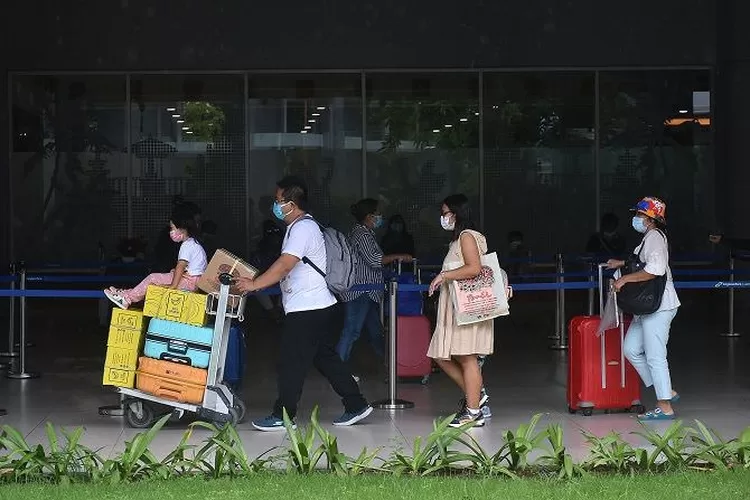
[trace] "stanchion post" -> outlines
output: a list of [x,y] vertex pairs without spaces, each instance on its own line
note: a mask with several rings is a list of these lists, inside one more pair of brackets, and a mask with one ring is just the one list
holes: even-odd
[[[559,326],[561,322],[561,317],[562,289],[558,287],[555,291],[556,300],[555,309],[555,321],[554,326],[555,332],[547,338],[555,341],[555,345],[560,343],[561,333]],[[555,282],[559,285],[562,281],[562,272],[561,268],[562,264],[562,254],[556,254],[555,259],[555,265],[556,275]]]
[[[9,312],[8,333],[8,351],[0,353],[0,357],[10,357],[8,358],[18,357],[19,353],[15,349],[15,336],[16,324],[15,320],[16,316],[16,298],[12,295],[9,299],[10,308]],[[9,268],[10,274],[13,278],[10,285],[10,291],[16,291],[16,279],[18,272],[16,263],[12,263]]]
[[[558,305],[556,317],[558,322],[556,327],[558,332],[559,337],[551,347],[553,350],[564,350],[568,349],[565,306],[565,289],[560,286],[559,291]],[[563,254],[557,254],[557,270],[558,278],[557,282],[561,285],[565,284]]]
[[414,407],[415,403],[397,398],[397,319],[397,313],[398,281],[394,278],[389,283],[389,294],[390,314],[389,321],[390,325],[389,340],[389,394],[387,399],[374,402],[372,404],[373,408],[389,410],[409,409]]
[[590,286],[588,292],[588,308],[587,312],[588,316],[594,316],[595,298],[595,290],[594,286],[595,280],[594,272],[595,268],[595,264],[593,261],[589,263],[588,267],[589,271],[589,280]]
[[[11,371],[7,376],[10,379],[23,380],[25,379],[38,378],[39,374],[26,371],[26,351],[27,347],[26,340],[26,321],[27,317],[26,300],[25,295],[21,295],[19,302],[20,303],[19,332],[19,357],[18,372]],[[22,261],[20,264],[20,291],[26,291],[26,272],[25,265]]]
[[[740,333],[735,332],[735,291],[734,287],[730,287],[728,291],[728,332],[720,334],[722,337],[731,338],[741,337]],[[730,274],[729,277],[730,282],[735,282],[735,259],[734,252],[730,250],[729,263]]]

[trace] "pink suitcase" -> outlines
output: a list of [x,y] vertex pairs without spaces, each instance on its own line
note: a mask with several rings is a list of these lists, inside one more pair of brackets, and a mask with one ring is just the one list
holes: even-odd
[[426,316],[398,316],[397,321],[397,377],[407,379],[418,379],[423,384],[428,382],[432,368],[432,361],[426,355],[431,339],[431,324]]

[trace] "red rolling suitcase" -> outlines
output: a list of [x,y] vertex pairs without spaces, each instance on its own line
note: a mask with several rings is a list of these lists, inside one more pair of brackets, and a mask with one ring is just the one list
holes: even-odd
[[432,369],[432,361],[426,355],[431,339],[431,326],[429,320],[424,316],[397,316],[397,377],[407,379],[417,379],[423,383],[427,383]]
[[[597,336],[600,320],[600,316],[581,316],[573,318],[569,325],[569,348],[567,394],[568,411],[573,414],[580,410],[584,415],[589,416],[596,410],[644,411],[640,398],[641,389],[639,376],[633,367],[625,358],[623,351],[623,342],[630,320],[620,317],[620,327],[605,331],[601,336]],[[604,297],[602,292],[603,284],[603,266],[599,267],[600,297]]]

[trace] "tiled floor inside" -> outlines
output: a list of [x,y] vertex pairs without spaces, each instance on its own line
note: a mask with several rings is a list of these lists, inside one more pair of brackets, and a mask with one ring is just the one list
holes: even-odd
[[[85,427],[84,443],[110,456],[123,449],[126,441],[138,431],[127,427],[121,418],[99,416],[98,407],[116,403],[118,399],[111,389],[100,386],[104,332],[97,327],[68,320],[49,319],[40,311],[31,311],[30,336],[39,345],[29,350],[29,362],[34,369],[41,369],[41,378],[23,381],[0,379],[0,407],[8,409],[8,415],[0,418],[0,423],[20,429],[31,442],[45,442],[44,428],[46,421],[65,428]],[[503,431],[528,421],[535,413],[543,413],[543,423],[561,423],[569,449],[578,457],[585,455],[583,430],[600,436],[616,430],[636,444],[644,441],[633,433],[641,428],[631,414],[568,415],[565,399],[567,353],[548,349],[552,312],[549,305],[530,301],[519,304],[515,317],[498,322],[495,353],[484,368],[494,416],[484,428],[470,431],[488,450],[500,446]],[[675,388],[683,395],[677,410],[686,423],[697,418],[726,437],[734,437],[750,423],[750,336],[731,339],[720,337],[721,319],[696,319],[690,312],[690,300],[674,324],[670,352]],[[460,395],[443,374],[434,375],[428,385],[400,384],[399,397],[415,402],[414,409],[391,412],[379,410],[359,426],[337,429],[328,423],[341,412],[340,402],[321,377],[312,372],[306,384],[298,421],[303,424],[316,404],[321,407],[321,420],[339,439],[339,444],[345,453],[358,454],[362,447],[383,448],[381,455],[430,432],[434,418],[452,413]],[[269,323],[251,324],[243,398],[248,407],[248,419],[266,416],[275,396],[274,355],[276,327]],[[367,344],[360,346],[356,362],[362,374],[362,387],[369,400],[381,399],[387,395],[383,369],[369,359]],[[258,455],[285,442],[285,435],[256,432],[247,422],[239,427],[249,455]],[[180,422],[169,425],[156,439],[153,448],[157,454],[166,454],[181,438],[187,424]],[[643,395],[645,404],[653,404],[653,392],[646,390]],[[199,442],[207,433],[197,430],[192,441]]]

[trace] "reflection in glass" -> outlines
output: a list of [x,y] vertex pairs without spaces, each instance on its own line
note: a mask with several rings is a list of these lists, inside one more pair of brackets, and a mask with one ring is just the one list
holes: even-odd
[[715,228],[713,155],[711,151],[710,76],[709,71],[632,71],[628,72],[602,72],[600,76],[601,150],[600,158],[602,207],[616,211],[628,218],[627,210],[642,196],[653,195],[661,197],[667,202],[670,237],[673,252],[707,247],[705,235]]
[[[414,236],[418,256],[423,260],[442,259],[447,241],[446,234],[440,227],[439,221],[441,200],[452,193],[463,192],[479,206],[479,138],[478,77],[474,75],[397,75],[384,74],[370,76],[367,80],[367,196],[379,197],[386,217],[397,214],[404,216],[407,228]],[[478,223],[479,215],[478,210],[474,212]]]
[[500,250],[510,243],[508,236],[512,231],[521,231],[526,247],[534,253],[548,255],[556,251],[583,252],[588,235],[596,229],[596,201],[593,151],[594,135],[594,76],[593,72],[577,73],[486,73],[484,101],[484,174],[486,227],[491,244]]
[[116,180],[127,175],[126,156],[122,152],[125,134],[124,117],[125,81],[123,76],[15,76],[12,81],[13,113],[11,173],[15,256],[30,261],[44,260],[58,262],[72,259],[95,261],[101,248],[112,249],[127,232],[126,191]]
[[308,184],[311,213],[323,223],[347,232],[351,222],[349,207],[360,198],[362,169],[360,75],[252,75],[250,81],[249,109],[251,182],[249,195],[253,201],[252,212],[253,235],[260,236],[263,220],[273,219],[271,208],[276,181],[286,175],[298,175]]
[[131,77],[131,125],[133,233],[148,240],[152,249],[159,234],[167,224],[173,201],[180,198],[197,204],[203,209],[203,219],[217,222],[217,245],[239,254],[245,251],[246,224],[245,220],[246,196],[245,191],[243,77],[238,75],[204,76],[145,75]]

